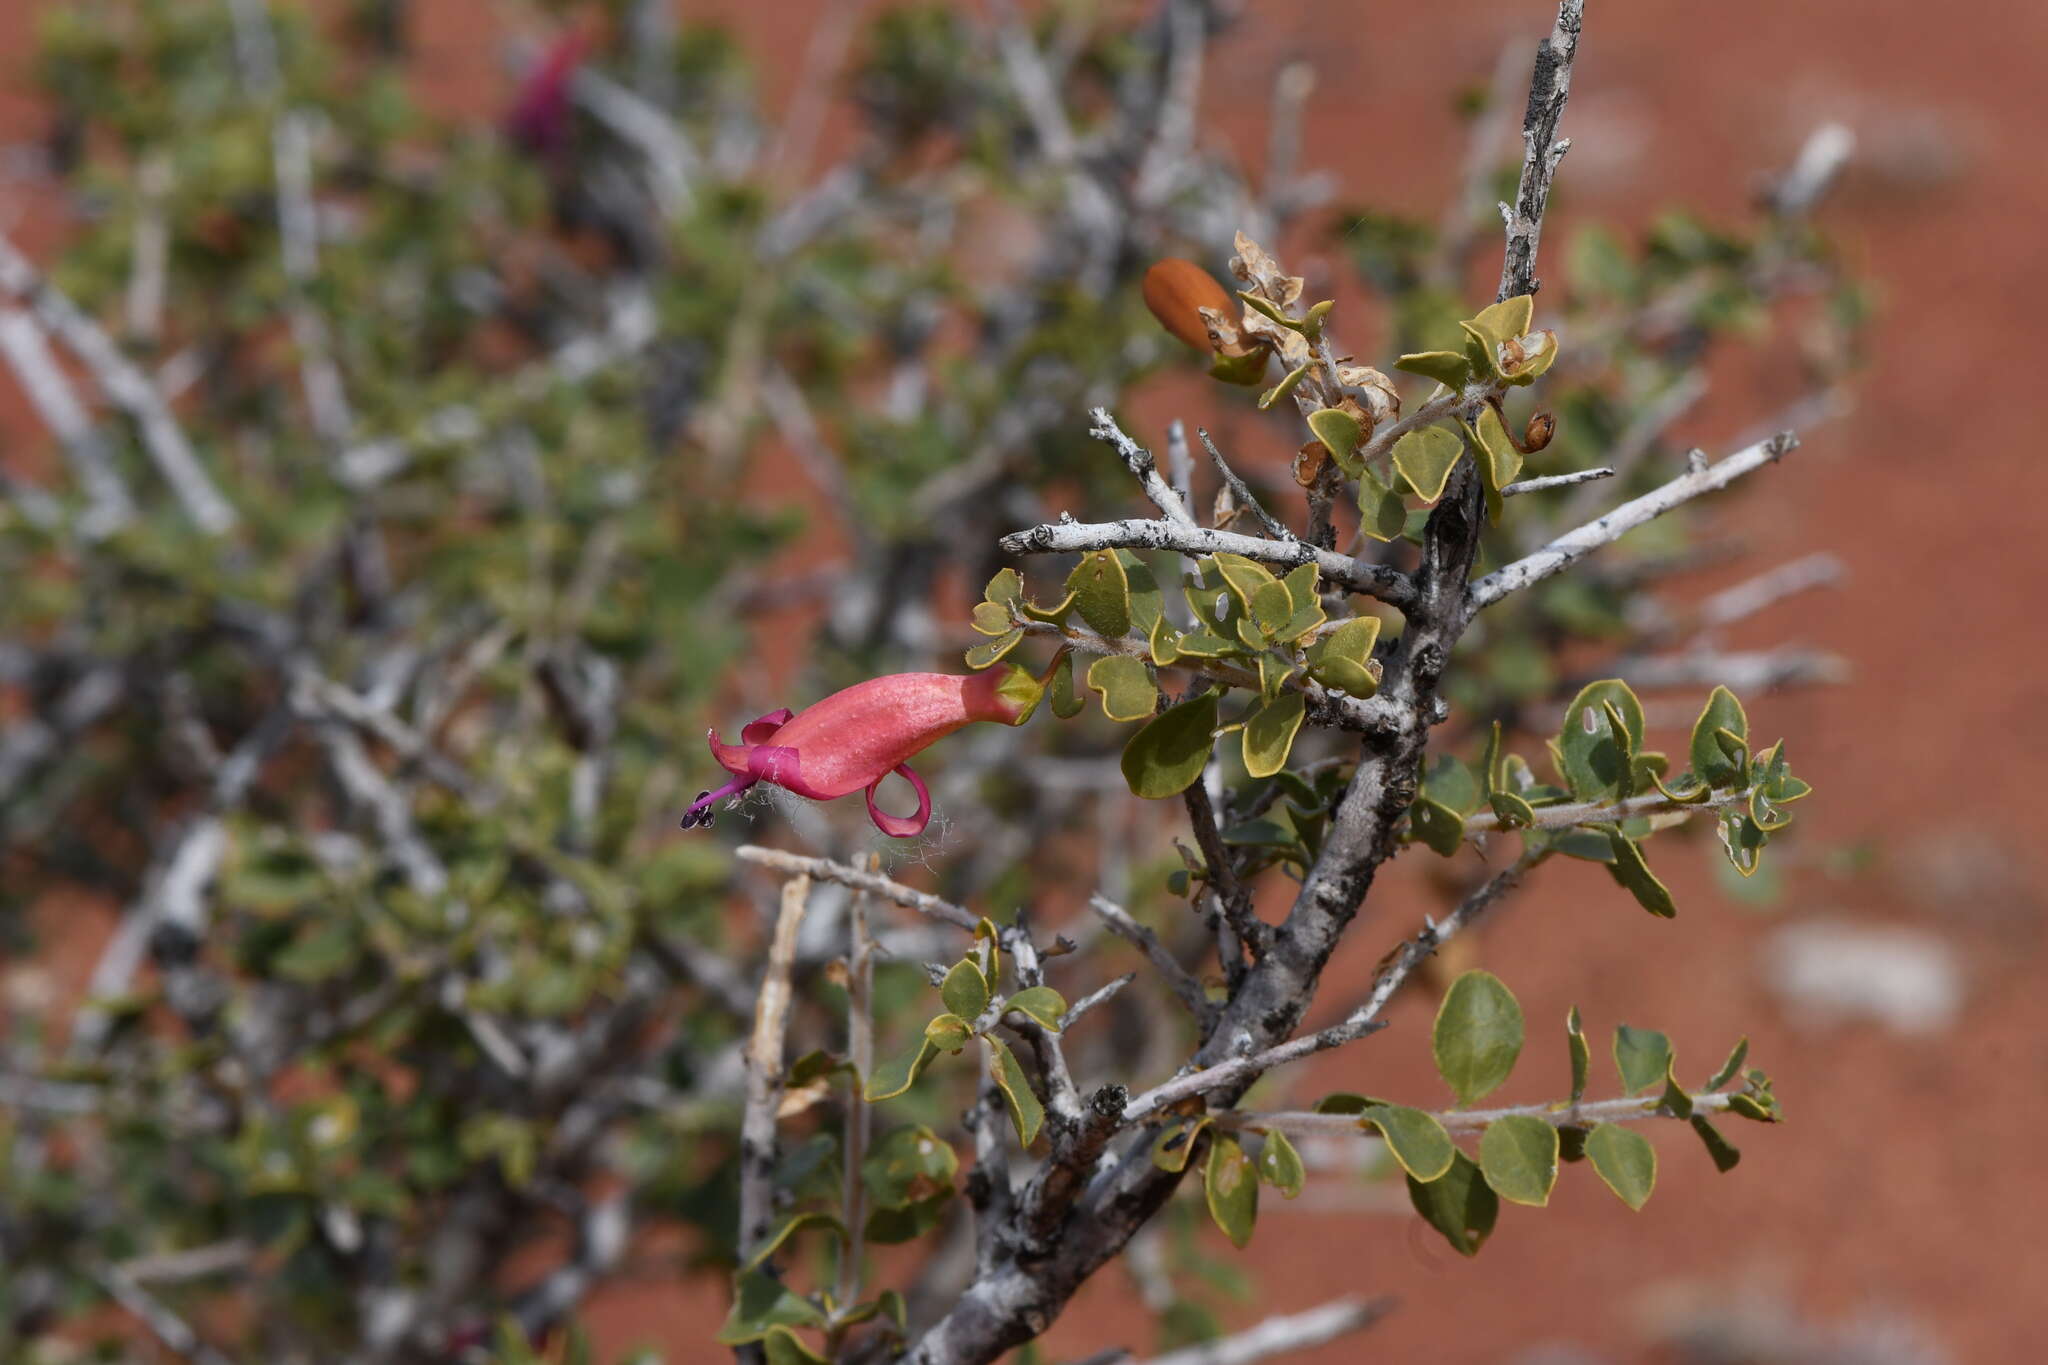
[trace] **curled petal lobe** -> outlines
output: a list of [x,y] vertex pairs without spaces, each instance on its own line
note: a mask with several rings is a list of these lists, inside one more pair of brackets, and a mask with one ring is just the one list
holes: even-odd
[[873,822],[882,832],[893,837],[906,838],[921,834],[928,825],[931,813],[931,806],[928,788],[919,775],[907,763],[898,765],[893,771],[907,779],[915,788],[918,799],[918,807],[914,815],[905,817],[889,815],[878,808],[875,799],[876,790],[885,778],[879,777],[865,789],[865,798],[868,811]]

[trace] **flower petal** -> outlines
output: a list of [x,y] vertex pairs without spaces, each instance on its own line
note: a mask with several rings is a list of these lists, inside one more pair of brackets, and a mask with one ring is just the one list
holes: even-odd
[[844,793],[824,789],[806,778],[798,748],[784,745],[754,745],[747,750],[748,771],[752,777],[784,788],[799,796],[814,800],[828,800]]
[[776,731],[791,720],[795,713],[790,709],[785,707],[763,715],[742,729],[742,743],[749,745],[762,744],[772,739]]
[[910,838],[922,833],[928,824],[931,812],[931,803],[927,785],[905,762],[896,766],[893,771],[900,774],[913,784],[918,796],[918,809],[914,815],[906,817],[892,816],[880,810],[875,804],[875,792],[886,776],[878,778],[866,788],[865,795],[868,811],[877,828],[887,835],[899,838]]

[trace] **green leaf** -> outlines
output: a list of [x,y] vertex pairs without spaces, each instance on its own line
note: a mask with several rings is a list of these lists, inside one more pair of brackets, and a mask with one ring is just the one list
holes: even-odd
[[1235,1136],[1219,1132],[1213,1137],[1204,1173],[1205,1194],[1212,1219],[1239,1250],[1246,1246],[1251,1238],[1257,1213],[1258,1183],[1253,1167]]
[[1731,808],[1722,812],[1717,822],[1717,832],[1730,863],[1745,878],[1752,876],[1760,865],[1761,853],[1769,837],[1745,811]]
[[1432,1047],[1437,1069],[1462,1105],[1469,1105],[1498,1087],[1511,1073],[1524,1042],[1524,1018],[1516,998],[1498,978],[1481,969],[1463,973],[1445,994],[1434,1025]]
[[926,1025],[925,1036],[935,1047],[950,1053],[957,1053],[964,1048],[973,1035],[970,1020],[954,1013],[946,1013],[933,1017]]
[[1067,1002],[1058,990],[1041,985],[1027,988],[1012,995],[1005,1002],[1006,1010],[1021,1013],[1047,1029],[1057,1032],[1067,1011]]
[[1213,563],[1227,590],[1237,599],[1238,603],[1248,609],[1252,598],[1263,588],[1279,585],[1280,581],[1262,564],[1247,557],[1228,553],[1219,553],[1213,557]]
[[1403,354],[1394,363],[1395,368],[1432,379],[1450,389],[1459,390],[1470,380],[1471,366],[1466,356],[1459,352],[1444,351]]
[[1259,587],[1251,596],[1249,603],[1252,619],[1265,637],[1272,638],[1282,631],[1294,615],[1295,608],[1290,594],[1284,583],[1276,580]]
[[1412,1204],[1421,1217],[1440,1232],[1455,1250],[1465,1257],[1475,1256],[1494,1228],[1499,1208],[1498,1197],[1484,1180],[1478,1166],[1456,1149],[1449,1169],[1438,1179],[1424,1183],[1410,1175],[1407,1182]]
[[1266,1132],[1258,1161],[1259,1176],[1278,1190],[1284,1198],[1293,1199],[1301,1192],[1305,1177],[1305,1168],[1299,1153],[1284,1133],[1276,1129]]
[[1668,890],[1651,871],[1639,843],[1625,836],[1618,827],[1610,827],[1607,835],[1615,861],[1608,865],[1608,871],[1616,882],[1631,893],[1642,907],[1654,915],[1672,919],[1676,914],[1675,904]]
[[[1582,801],[1601,801],[1617,796],[1632,780],[1628,759],[1641,746],[1644,729],[1644,713],[1641,703],[1627,684],[1619,680],[1605,680],[1588,684],[1568,707],[1558,741],[1561,774],[1574,797]],[[1624,722],[1619,734],[1613,727],[1606,709],[1611,704]]]
[[1755,1096],[1739,1093],[1730,1097],[1728,1105],[1729,1112],[1753,1121],[1771,1123],[1781,1121],[1773,1106],[1767,1106]]
[[1448,1133],[1437,1119],[1425,1112],[1404,1106],[1379,1104],[1366,1108],[1360,1116],[1360,1125],[1378,1130],[1397,1161],[1409,1175],[1426,1182],[1439,1178],[1451,1165],[1458,1151]]
[[1261,395],[1256,404],[1260,411],[1268,410],[1292,392],[1299,383],[1309,372],[1313,365],[1313,359],[1303,362],[1284,376],[1280,382]]
[[1633,1095],[1661,1082],[1669,1069],[1673,1058],[1673,1051],[1667,1035],[1659,1031],[1633,1028],[1624,1024],[1617,1027],[1613,1044],[1613,1055],[1625,1092]]
[[1428,797],[1418,797],[1408,811],[1411,829],[1422,843],[1443,857],[1453,857],[1458,851],[1464,839],[1464,820],[1456,811]]
[[1241,356],[1233,357],[1214,352],[1208,372],[1210,376],[1226,383],[1248,387],[1262,383],[1271,351],[1262,345]]
[[1576,1106],[1583,1098],[1588,1082],[1590,1063],[1590,1049],[1583,1031],[1581,1018],[1577,1006],[1572,1006],[1568,1014],[1567,1029],[1571,1068],[1571,1081],[1570,1102]]
[[1740,785],[1744,777],[1742,762],[1727,752],[1717,733],[1725,730],[1746,745],[1748,730],[1747,716],[1739,699],[1726,686],[1717,686],[1711,693],[1691,733],[1689,757],[1693,772],[1710,787],[1723,788]]
[[971,615],[971,626],[976,632],[989,636],[1001,636],[1016,627],[1009,610],[1005,605],[985,601],[975,605]]
[[958,1169],[959,1159],[953,1147],[924,1125],[913,1124],[893,1129],[878,1140],[861,1164],[861,1174],[872,1202],[879,1207],[897,1207],[927,1203],[951,1193]]
[[1422,784],[1422,791],[1432,800],[1463,816],[1471,814],[1481,805],[1483,787],[1470,768],[1453,756],[1446,754],[1439,756],[1429,769]]
[[1718,1090],[1736,1075],[1746,1058],[1749,1047],[1749,1040],[1745,1036],[1739,1039],[1722,1065],[1706,1082],[1702,1089],[1708,1091]]
[[1525,294],[1489,305],[1469,321],[1471,326],[1493,341],[1503,344],[1528,334],[1533,322],[1533,295]]
[[1311,561],[1298,566],[1287,574],[1282,580],[1288,592],[1292,608],[1290,615],[1296,617],[1311,610],[1320,611],[1320,570],[1315,562]]
[[1163,617],[1163,594],[1149,565],[1133,551],[1118,549],[1115,553],[1123,567],[1127,583],[1131,621],[1138,634],[1149,637]]
[[938,1054],[938,1050],[928,1037],[920,1037],[916,1048],[911,1052],[878,1064],[867,1081],[865,1097],[869,1103],[880,1102],[903,1094],[912,1086]]
[[1479,1151],[1481,1169],[1487,1184],[1501,1197],[1517,1203],[1540,1207],[1546,1205],[1559,1170],[1559,1141],[1556,1129],[1539,1117],[1531,1115],[1510,1115],[1489,1125],[1482,1136]]
[[1663,1089],[1658,1102],[1660,1106],[1676,1117],[1683,1119],[1691,1118],[1694,1108],[1692,1098],[1677,1078],[1675,1072],[1675,1059],[1669,1059],[1667,1063]]
[[1039,1132],[1044,1120],[1044,1108],[1030,1085],[1022,1067],[1008,1047],[999,1040],[985,1036],[981,1039],[987,1054],[990,1076],[1005,1097],[1021,1145],[1028,1148]]
[[1603,1182],[1633,1210],[1640,1210],[1653,1191],[1657,1170],[1656,1151],[1648,1140],[1619,1124],[1601,1123],[1590,1128],[1584,1142],[1584,1152]]
[[1489,405],[1482,410],[1471,432],[1482,479],[1487,488],[1497,493],[1516,480],[1522,469],[1523,457],[1510,438],[1498,411]]
[[1781,801],[1797,800],[1811,792],[1806,784],[1789,775],[1782,739],[1757,759],[1754,770],[1759,773],[1749,799],[1748,808],[1750,819],[1759,829],[1767,833],[1775,831],[1790,823],[1792,815],[1777,808]]
[[1097,551],[1084,556],[1068,578],[1066,585],[1084,622],[1097,633],[1107,638],[1120,638],[1127,634],[1131,625],[1131,608],[1128,579],[1122,562],[1113,551]]
[[983,670],[1002,660],[1022,640],[1024,632],[1017,627],[996,638],[973,647],[965,652],[964,661],[970,669]]
[[1044,607],[1027,598],[1018,603],[1018,608],[1027,619],[1054,624],[1063,624],[1068,613],[1073,609],[1076,600],[1074,592],[1069,591],[1061,601],[1050,607]]
[[830,1365],[826,1357],[813,1351],[788,1326],[775,1326],[761,1340],[767,1365]]
[[1156,1168],[1177,1174],[1185,1169],[1201,1134],[1213,1122],[1207,1116],[1200,1116],[1164,1130],[1152,1146],[1151,1159]]
[[1170,665],[1181,655],[1180,644],[1182,638],[1163,616],[1152,625],[1148,634],[1148,646],[1150,655],[1155,664],[1162,666]]
[[1407,509],[1400,495],[1378,477],[1370,467],[1360,469],[1358,476],[1358,495],[1361,518],[1360,532],[1379,542],[1390,542],[1403,535],[1407,524]]
[[743,1266],[744,1271],[756,1269],[768,1260],[797,1232],[806,1228],[817,1228],[829,1231],[843,1243],[847,1231],[839,1219],[820,1211],[807,1211],[792,1215],[775,1226],[766,1239]]
[[1285,767],[1291,748],[1305,715],[1305,699],[1300,692],[1287,692],[1273,700],[1260,703],[1249,717],[1242,735],[1243,760],[1249,776],[1261,779],[1275,775]]
[[1694,1113],[1689,1120],[1691,1126],[1702,1140],[1718,1172],[1725,1174],[1739,1164],[1741,1154],[1703,1114]]
[[1021,576],[1013,568],[1005,568],[998,571],[987,584],[984,594],[984,601],[1008,608],[1021,605],[1024,594],[1024,585]]
[[1376,616],[1360,616],[1345,621],[1322,634],[1306,651],[1311,676],[1323,684],[1360,697],[1370,697],[1378,688],[1378,678],[1372,668],[1372,654],[1383,625]]
[[1415,495],[1432,504],[1441,497],[1451,472],[1464,450],[1464,443],[1460,437],[1445,427],[1433,425],[1404,433],[1394,444],[1392,450],[1393,466]]
[[1145,719],[1154,713],[1158,693],[1150,673],[1141,659],[1123,655],[1110,655],[1095,659],[1088,669],[1087,686],[1099,695],[1103,714],[1112,721],[1124,722]]
[[971,1020],[977,1017],[987,1008],[990,998],[990,986],[979,965],[972,957],[957,962],[947,973],[940,985],[940,995],[948,1010],[964,1019]]
[[1075,690],[1073,674],[1073,657],[1071,653],[1063,653],[1055,663],[1049,681],[1049,704],[1054,715],[1061,719],[1072,719],[1086,706],[1085,699]]
[[788,1289],[772,1276],[756,1271],[737,1276],[734,1302],[726,1321],[714,1339],[721,1345],[739,1345],[761,1340],[774,1326],[822,1326],[825,1317],[817,1307]]
[[1148,800],[1176,796],[1199,778],[1208,760],[1217,720],[1218,694],[1212,690],[1175,706],[1157,716],[1134,734],[1122,752],[1121,769],[1133,793]]
[[1357,421],[1350,413],[1339,408],[1322,408],[1310,413],[1307,418],[1310,429],[1340,465],[1349,468],[1356,467],[1352,455],[1364,435]]

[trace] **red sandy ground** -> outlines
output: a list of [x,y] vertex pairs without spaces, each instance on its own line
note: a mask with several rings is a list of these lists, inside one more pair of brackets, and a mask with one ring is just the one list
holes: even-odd
[[[1544,1025],[1578,1002],[1595,1028],[1649,1022],[1673,1034],[1694,1072],[1712,1064],[1741,1021],[1792,1116],[1780,1130],[1740,1125],[1745,1164],[1718,1178],[1688,1137],[1658,1132],[1664,1173],[1649,1209],[1633,1215],[1576,1167],[1542,1216],[1510,1206],[1480,1259],[1463,1263],[1409,1218],[1317,1211],[1318,1186],[1291,1207],[1269,1200],[1254,1248],[1265,1311],[1295,1310],[1343,1293],[1398,1294],[1402,1309],[1371,1334],[1300,1358],[1501,1362],[1542,1344],[1575,1344],[1606,1360],[1662,1360],[1647,1331],[1658,1303],[1772,1288],[1818,1324],[1888,1315],[1917,1321],[1959,1362],[2040,1360],[2038,1228],[2048,1219],[2048,1182],[2033,1161],[2048,1074],[2048,1001],[2032,984],[2048,963],[2040,928],[2042,856],[2028,829],[2043,761],[2044,650],[2034,611],[2048,473],[2037,454],[2035,346],[2048,304],[2040,225],[2048,219],[2048,167],[2039,154],[2048,6],[2024,0],[1910,10],[1846,0],[1693,4],[1593,4],[1565,131],[1575,138],[1550,246],[1582,215],[1634,223],[1672,202],[1735,218],[1760,167],[1783,163],[1814,123],[1836,116],[1856,126],[1868,156],[1821,215],[1884,292],[1885,308],[1857,414],[1820,432],[1740,503],[1742,530],[1758,556],[1699,590],[1815,547],[1835,551],[1851,568],[1848,590],[1783,606],[1744,627],[1738,645],[1804,640],[1854,663],[1848,686],[1763,697],[1750,707],[1759,734],[1792,736],[1799,767],[1822,793],[1802,809],[1800,840],[1810,848],[1869,841],[1880,853],[1875,875],[1797,880],[1781,914],[1834,911],[1943,933],[1968,965],[1969,1005],[1954,1032],[1906,1042],[1866,1026],[1815,1032],[1789,1020],[1759,982],[1758,952],[1773,923],[1720,897],[1698,856],[1664,858],[1685,913],[1668,924],[1631,911],[1591,869],[1559,869],[1486,930],[1481,957],[1510,971],[1536,1039],[1504,1102],[1555,1094],[1565,1063]],[[1305,57],[1318,69],[1305,161],[1340,173],[1345,196],[1436,215],[1462,147],[1444,95],[1452,79],[1484,81],[1504,40],[1548,27],[1544,0],[1372,5],[1264,0],[1210,75],[1210,99],[1241,153],[1255,158],[1270,76],[1279,61]],[[723,1305],[715,1286],[661,1282],[607,1290],[590,1307],[605,1353],[634,1341],[663,1345],[672,1362],[713,1358],[704,1336]],[[1385,1035],[1329,1060],[1305,1086],[1435,1094],[1427,1053],[1428,1001],[1408,998]],[[475,0],[419,0],[419,35],[432,80],[444,90],[494,80],[495,54],[475,41]],[[1049,1337],[1054,1356],[1146,1339],[1127,1280],[1113,1269],[1086,1290]],[[689,6],[690,13],[729,16],[784,54],[768,82],[785,99],[819,0]],[[1394,884],[1334,965],[1324,1012],[1367,980],[1375,957],[1427,902]],[[1744,391],[1707,405],[1695,430],[1702,445],[1768,410],[1769,395]],[[0,137],[35,126],[15,59],[0,56]],[[0,204],[29,249],[47,249],[54,229],[30,205]],[[0,54],[22,54],[29,4],[0,2]],[[21,431],[21,397],[0,377],[0,431]],[[1340,313],[1355,347],[1371,345],[1359,300]],[[62,951],[87,963],[96,946],[75,935]],[[1138,405],[1154,426],[1169,404]]]

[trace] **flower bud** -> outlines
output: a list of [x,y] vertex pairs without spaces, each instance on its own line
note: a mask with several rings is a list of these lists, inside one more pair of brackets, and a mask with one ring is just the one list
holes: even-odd
[[1194,263],[1184,259],[1168,258],[1153,264],[1143,277],[1141,288],[1145,304],[1167,330],[1190,347],[1203,352],[1225,349],[1199,311],[1206,307],[1226,316],[1236,311],[1237,302],[1211,275]]

